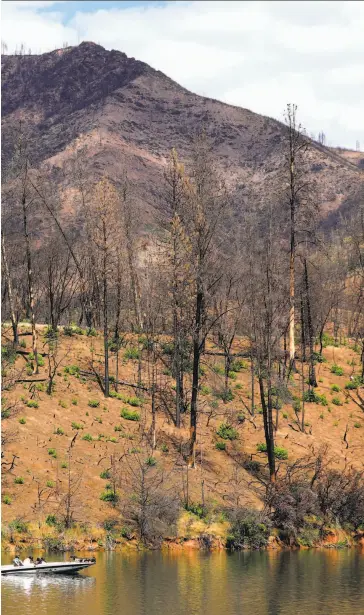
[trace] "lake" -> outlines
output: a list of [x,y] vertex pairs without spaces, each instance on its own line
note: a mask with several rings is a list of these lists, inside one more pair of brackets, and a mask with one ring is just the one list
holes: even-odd
[[[226,615],[364,615],[364,551],[347,549],[273,552],[213,553],[193,552],[153,552],[141,553],[101,552],[96,554],[97,565],[75,576],[35,576],[2,578],[2,612],[7,615],[31,614],[62,615],[66,613],[85,615]],[[61,561],[69,556],[49,554],[45,559]],[[8,554],[3,554],[2,564],[11,563],[12,557]]]

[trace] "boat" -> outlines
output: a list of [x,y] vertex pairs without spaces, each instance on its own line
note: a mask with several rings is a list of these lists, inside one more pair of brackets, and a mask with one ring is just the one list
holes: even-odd
[[50,574],[72,574],[96,564],[96,558],[74,558],[73,561],[65,562],[44,562],[36,565],[32,564],[20,566],[10,565],[1,565],[1,575],[7,575],[5,576],[13,575],[36,574],[41,574],[45,573]]

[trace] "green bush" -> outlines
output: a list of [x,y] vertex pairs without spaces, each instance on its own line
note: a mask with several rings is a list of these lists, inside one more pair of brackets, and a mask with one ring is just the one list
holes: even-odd
[[259,549],[263,548],[267,546],[270,533],[271,525],[269,519],[261,512],[251,509],[243,508],[230,511],[229,516],[231,524],[230,532],[227,538],[227,548],[232,550],[248,548]]
[[57,428],[54,433],[56,435],[64,435],[65,432],[64,431],[61,427],[57,427]]
[[102,422],[102,418],[97,416],[96,418],[95,416],[95,421],[99,423],[100,424],[102,424],[103,420]]
[[56,449],[52,448],[51,448],[49,449],[48,450],[48,454],[54,458],[56,459],[57,458],[57,454]]
[[105,502],[110,502],[114,504],[117,503],[117,502],[119,498],[117,494],[113,491],[109,490],[105,490],[107,491],[102,492],[99,499]]
[[66,469],[68,466],[67,462],[63,461],[65,462],[61,462],[61,467],[62,469]]
[[84,429],[84,425],[81,424],[76,422],[72,422],[71,425],[72,429],[79,430]]
[[79,366],[75,365],[69,365],[71,366],[66,366],[64,369],[64,373],[67,374],[75,376],[79,375],[80,371],[80,370]]
[[223,439],[226,440],[234,440],[238,438],[238,434],[237,430],[233,428],[233,427],[226,423],[221,423],[216,433]]
[[20,476],[19,477],[15,477],[14,479],[14,483],[17,484],[22,484],[20,485],[24,484],[24,478]]
[[4,495],[2,499],[3,504],[7,505],[11,505],[12,504],[12,500],[11,500],[10,496],[6,495]]
[[340,386],[339,386],[335,384],[333,385],[331,385],[331,391],[334,392],[340,392],[341,390]]
[[125,353],[124,354],[124,359],[127,360],[138,360],[140,357],[140,352],[137,348],[133,347],[126,349]]
[[45,392],[46,388],[45,384],[43,383],[37,383],[36,385],[36,389],[40,392]]
[[313,354],[313,358],[315,363],[323,363],[327,362],[325,358],[318,352],[314,352]]
[[46,518],[45,523],[49,526],[56,526],[58,522],[57,519],[57,517],[53,514],[49,514]]
[[204,395],[208,395],[212,392],[211,391],[210,387],[206,385],[202,385],[200,389],[201,394]]
[[100,403],[98,400],[89,400],[88,402],[88,406],[94,408],[95,408],[99,407]]
[[19,533],[28,533],[29,529],[28,524],[20,519],[15,519],[9,523],[9,528],[11,531],[15,531]]
[[167,444],[163,443],[161,446],[161,451],[165,453],[168,453],[169,452],[169,448],[168,448]]
[[155,466],[157,463],[156,457],[150,456],[148,458],[147,456],[146,462],[145,460],[146,465],[151,466]]
[[[275,457],[281,460],[285,460],[288,459],[288,451],[284,448],[283,447],[275,446],[274,449],[274,453]],[[258,444],[257,445],[257,451],[266,453],[267,451],[267,447],[266,443],[260,443]]]
[[355,422],[353,426],[358,429],[362,427],[361,423],[359,422]]
[[19,420],[19,423],[23,425],[26,424],[26,419],[23,417],[22,416]]
[[343,368],[337,365],[338,364],[333,364],[330,371],[332,372],[330,373],[337,375],[337,376],[341,376],[345,373],[344,372]]
[[93,328],[88,328],[86,333],[87,335],[87,336],[91,337],[95,337],[97,336],[97,332],[95,328],[91,327]]
[[121,411],[120,416],[125,419],[127,420],[134,421],[139,421],[140,419],[140,413],[136,411],[127,409],[128,408],[123,408]]
[[103,470],[100,474],[100,478],[105,479],[110,479],[111,475],[110,474],[110,470]]
[[249,369],[248,368],[248,363],[241,359],[236,359],[231,363],[230,367],[230,371],[235,372],[240,372],[243,370]]
[[64,400],[59,400],[58,404],[61,408],[66,409],[68,408],[68,405],[66,401]]
[[82,435],[82,440],[90,442],[94,441],[93,440],[93,439],[92,435],[91,435],[87,433],[83,436]]
[[228,374],[229,379],[234,380],[238,379],[237,378],[237,376],[235,372],[233,371],[229,371]]
[[31,400],[27,401],[27,407],[32,408],[38,408],[39,406],[38,402],[34,400]]
[[24,340],[20,340],[19,345],[22,348],[26,348],[26,341]]
[[216,374],[222,376],[224,376],[225,372],[224,366],[219,365],[215,365],[213,366],[212,367],[212,371]]
[[219,442],[216,442],[215,447],[217,450],[224,451],[226,450],[226,443],[221,441],[217,441]]
[[122,432],[124,429],[122,425],[115,425],[114,427],[114,431],[117,432]]
[[328,406],[328,402],[326,396],[323,394],[321,395],[317,393],[314,390],[310,389],[312,390],[305,391],[303,396],[303,400],[306,402],[319,404],[324,406]]
[[46,483],[46,486],[51,489],[54,488],[55,484],[52,480],[48,480]]
[[72,405],[77,406],[78,404],[78,400],[75,398],[74,397],[71,401]]
[[235,389],[239,390],[243,389],[243,385],[241,383],[238,383],[235,385]]
[[185,509],[189,512],[193,514],[201,519],[206,516],[206,511],[205,507],[201,504],[199,503],[191,502],[187,505],[185,505]]
[[345,389],[350,390],[354,390],[360,387],[363,383],[362,378],[361,380],[360,376],[356,375],[353,379],[353,380],[345,384]]
[[116,438],[114,437],[111,437],[107,438],[107,441],[112,443],[116,443],[118,442]]
[[334,397],[332,400],[332,403],[337,406],[342,406],[343,404],[339,397]]

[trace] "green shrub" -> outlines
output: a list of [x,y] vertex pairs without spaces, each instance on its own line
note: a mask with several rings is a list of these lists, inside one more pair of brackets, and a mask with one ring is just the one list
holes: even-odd
[[49,455],[56,459],[57,457],[57,453],[55,449],[54,448],[50,448],[49,450],[48,448],[48,455]]
[[205,507],[201,504],[199,503],[191,502],[187,505],[185,505],[185,509],[189,512],[193,514],[201,519],[206,516],[206,511]]
[[75,365],[69,365],[71,366],[66,366],[64,369],[64,373],[67,374],[75,376],[79,375],[80,371],[80,370],[79,366]]
[[106,439],[108,440],[106,441],[113,443],[117,443],[117,439],[114,437],[110,437]]
[[19,420],[19,423],[23,425],[26,424],[26,419],[23,417],[22,416]]
[[19,477],[15,477],[14,479],[14,483],[17,484],[22,484],[20,485],[24,484],[24,478],[20,476]]
[[213,366],[212,367],[212,371],[216,374],[222,376],[224,376],[225,372],[224,366],[219,365],[215,365]]
[[330,371],[334,374],[338,376],[342,376],[344,373],[344,372],[343,368],[337,365],[338,364],[333,364]]
[[34,400],[31,400],[27,401],[27,407],[32,408],[38,408],[39,406],[38,402]]
[[243,389],[243,385],[241,383],[238,383],[235,385],[235,389],[239,390]]
[[36,389],[40,392],[45,392],[46,388],[45,384],[43,383],[37,383],[36,385]]
[[55,484],[52,480],[48,480],[46,483],[46,485],[47,487],[52,489],[53,487],[54,489]]
[[225,402],[229,402],[233,400],[234,398],[233,392],[229,388],[226,392],[225,388],[224,390],[215,390],[214,389],[213,394],[216,398],[220,399]]
[[59,400],[58,404],[61,408],[66,409],[68,408],[68,405],[66,401],[64,400]]
[[332,403],[337,406],[342,406],[343,404],[341,400],[337,397],[335,397],[332,399]]
[[231,550],[249,548],[258,549],[266,547],[269,538],[271,526],[269,519],[261,512],[252,509],[242,508],[233,511],[229,514],[231,525],[230,532],[227,538],[227,548]]
[[164,442],[161,446],[161,451],[165,453],[168,453],[169,452],[169,448],[168,447]]
[[333,385],[331,385],[331,391],[334,392],[340,392],[341,390],[340,386],[339,386],[335,384]]
[[238,434],[237,430],[233,428],[233,427],[226,423],[221,423],[216,433],[223,439],[226,440],[234,440],[238,438]]
[[155,466],[157,463],[156,457],[150,456],[148,458],[147,456],[146,462],[145,460],[146,465],[151,466]]
[[[274,449],[274,453],[275,457],[281,460],[285,460],[288,459],[288,451],[284,448],[283,447],[275,446]],[[257,451],[266,453],[267,451],[267,447],[266,443],[260,443],[258,444],[257,445]]]
[[[37,363],[39,367],[43,367],[45,364],[44,358],[38,353],[37,356]],[[32,351],[28,356],[28,360],[32,362],[34,361],[34,355]]]
[[45,523],[49,526],[56,526],[58,522],[57,519],[57,517],[53,514],[49,514],[46,518]]
[[321,395],[317,393],[313,390],[309,390],[304,392],[303,398],[305,402],[311,403],[315,403],[320,404],[324,406],[328,406],[328,402],[326,396],[323,394]]
[[127,409],[128,408],[123,408],[121,411],[120,416],[125,419],[127,420],[134,421],[139,421],[140,419],[140,413],[136,411]]
[[28,524],[20,519],[15,519],[9,523],[9,528],[11,531],[15,531],[19,533],[28,533],[29,529]]
[[122,425],[115,425],[114,427],[114,431],[117,432],[122,432],[124,429]]
[[361,423],[359,422],[355,422],[353,426],[358,429],[362,427]]
[[82,436],[82,440],[90,442],[94,441],[93,440],[93,439],[92,435],[91,435],[87,433],[86,434]]
[[248,369],[248,365],[247,362],[241,359],[236,359],[234,360],[233,360],[230,366],[230,371],[235,372],[240,372],[240,371]]
[[225,451],[226,449],[226,443],[221,441],[217,441],[219,442],[216,442],[215,447],[217,450]]
[[100,403],[98,400],[89,400],[88,402],[88,406],[94,408],[95,408],[99,407]]
[[62,469],[66,469],[68,466],[67,462],[63,461],[65,462],[61,462],[61,467]]
[[100,478],[105,479],[110,479],[111,475],[110,474],[110,470],[103,470],[100,474]]
[[79,430],[84,429],[84,425],[81,424],[76,422],[72,422],[71,425],[72,429]]
[[288,418],[288,414],[285,412],[283,412],[282,415],[283,418],[286,419]]
[[133,347],[126,349],[125,353],[124,354],[124,359],[127,360],[138,360],[140,357],[140,352],[137,348]]
[[314,352],[313,354],[313,358],[315,363],[323,363],[327,362],[325,358],[318,352]]
[[7,505],[11,505],[12,503],[12,501],[10,497],[11,496],[5,495],[4,494],[2,500],[3,504]]
[[63,428],[59,427],[58,426],[54,433],[56,435],[64,435],[65,432],[64,432]]
[[238,379],[237,378],[237,376],[235,372],[233,371],[229,371],[228,374],[229,379],[234,380]]
[[74,397],[71,401],[72,405],[77,406],[78,404],[78,400],[75,398]]
[[353,379],[353,380],[345,384],[345,389],[350,390],[354,390],[360,387],[363,383],[361,378],[359,377],[361,376],[356,375]]
[[211,388],[206,385],[202,385],[200,389],[201,394],[204,395],[209,395],[211,392]]
[[105,502],[117,503],[117,502],[119,498],[117,494],[113,491],[109,490],[105,490],[107,491],[102,492],[99,499]]
[[97,332],[95,328],[91,327],[93,328],[88,328],[86,333],[87,335],[88,336],[95,337],[97,336]]
[[19,345],[22,348],[26,348],[26,341],[24,340],[20,340]]

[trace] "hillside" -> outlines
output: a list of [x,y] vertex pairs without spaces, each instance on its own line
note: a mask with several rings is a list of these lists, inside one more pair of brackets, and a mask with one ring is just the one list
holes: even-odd
[[[265,472],[266,454],[257,452],[257,444],[264,442],[264,428],[258,400],[255,417],[249,415],[251,386],[249,361],[243,361],[235,373],[231,373],[232,400],[225,404],[217,394],[223,379],[219,374],[220,358],[211,356],[204,359],[198,434],[198,468],[188,473],[182,452],[188,440],[188,416],[184,415],[182,428],[177,430],[167,408],[158,408],[156,435],[157,449],[153,452],[150,445],[151,399],[147,393],[141,403],[135,399],[135,392],[131,387],[119,386],[119,398],[105,399],[95,379],[81,374],[89,371],[91,354],[95,361],[102,351],[102,338],[76,334],[71,337],[60,334],[59,363],[52,397],[45,392],[47,376],[47,359],[38,376],[26,375],[26,355],[17,356],[15,367],[19,381],[11,391],[4,391],[6,404],[15,403],[18,408],[14,416],[3,421],[3,428],[12,435],[5,449],[3,461],[8,464],[14,459],[14,468],[3,473],[2,491],[4,525],[15,519],[33,523],[35,535],[40,536],[36,523],[43,524],[47,515],[59,513],[60,503],[67,489],[68,473],[67,450],[73,437],[78,434],[72,450],[72,472],[81,475],[74,502],[75,520],[87,524],[83,540],[91,544],[97,540],[91,530],[118,514],[109,502],[100,500],[107,481],[99,475],[110,467],[111,457],[119,461],[136,454],[145,459],[152,455],[158,467],[173,472],[176,490],[182,493],[188,479],[189,502],[201,502],[201,486],[203,480],[204,498],[209,507],[239,505],[261,509],[261,486],[255,479],[257,470]],[[346,340],[344,345],[338,347],[327,345],[324,351],[324,362],[317,365],[318,388],[315,393],[326,396],[327,404],[305,403],[305,433],[298,431],[292,402],[283,404],[279,412],[279,425],[276,434],[276,445],[287,450],[288,460],[280,462],[281,467],[327,445],[332,467],[342,468],[346,465],[359,469],[363,467],[364,425],[363,413],[350,397],[345,386],[359,367],[359,356]],[[119,379],[131,383],[136,383],[137,365],[130,350],[136,343],[130,335],[119,366]],[[224,440],[216,432],[224,421],[238,432],[235,440]],[[159,387],[172,386],[173,381],[160,363]],[[124,459],[120,466],[120,485],[116,488],[119,494],[125,494],[125,474],[127,465]],[[29,324],[22,327],[22,352],[30,350]],[[291,393],[301,399],[301,378],[296,374],[290,385]],[[132,421],[120,416],[122,409],[137,412],[139,420]],[[198,531],[225,532],[223,525],[210,529],[201,522]],[[341,366],[342,376],[332,373],[332,365]],[[225,450],[217,450],[216,442],[225,443]],[[145,381],[147,367],[144,358],[142,376]],[[242,341],[238,341],[234,351],[243,348]],[[41,340],[45,329],[37,326]],[[8,335],[4,327],[3,344]],[[32,378],[40,381],[36,384],[29,382]],[[115,373],[115,360],[110,371]]]
[[[247,109],[235,107],[191,93],[160,72],[118,51],[108,51],[96,44],[86,43],[38,56],[3,56],[2,61],[2,107],[3,161],[5,168],[10,161],[14,131],[21,119],[28,135],[33,165],[53,167],[53,176],[69,195],[71,212],[77,208],[71,197],[73,191],[60,171],[75,149],[87,145],[88,168],[90,176],[97,177],[105,173],[118,183],[125,169],[134,185],[135,198],[142,211],[142,223],[152,222],[156,208],[162,211],[166,204],[162,179],[166,158],[174,146],[182,158],[188,157],[192,136],[204,127],[212,141],[216,165],[223,173],[232,192],[236,210],[248,202],[261,201],[265,193],[263,182],[277,173],[281,161],[285,127],[280,122],[257,114]],[[347,203],[355,207],[362,182],[362,172],[354,159],[313,142],[310,152],[311,178],[318,181],[321,216],[324,220],[330,212],[336,212]]]

